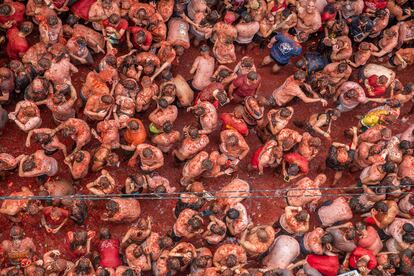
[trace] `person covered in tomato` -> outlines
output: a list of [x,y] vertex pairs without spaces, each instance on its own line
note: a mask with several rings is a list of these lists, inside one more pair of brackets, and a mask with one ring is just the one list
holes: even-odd
[[6,30],[12,27],[19,26],[24,21],[25,11],[25,4],[20,2],[7,1],[1,5],[0,6],[0,26],[2,29],[6,29]]
[[283,158],[282,169],[285,181],[289,182],[291,180],[307,174],[309,171],[309,161],[304,157],[303,156],[296,152],[291,152],[293,153],[289,153],[285,154]]
[[65,224],[67,221],[69,216],[69,212],[65,209],[58,207],[50,206],[46,207],[42,209],[41,223],[48,233],[56,234]]
[[142,49],[144,51],[148,51],[150,48],[152,44],[153,38],[151,33],[145,29],[141,27],[137,26],[132,26],[128,28],[126,36],[127,38],[127,44],[128,48]]
[[125,18],[121,18],[119,14],[113,13],[106,19],[102,21],[102,23],[103,27],[102,32],[108,43],[107,44],[107,49],[111,49],[114,46],[119,44],[128,28],[128,22]]
[[249,129],[247,125],[243,119],[243,114],[244,110],[242,106],[238,106],[234,109],[233,113],[222,113],[219,118],[222,122],[222,129],[233,129],[240,133],[240,134],[244,136],[248,136],[249,132]]
[[75,18],[77,19],[79,18],[84,20],[87,21],[89,20],[89,11],[91,7],[97,0],[77,0],[76,3],[71,6],[71,10]]
[[388,80],[387,76],[383,75],[379,76],[375,74],[364,80],[366,91],[368,97],[380,97],[384,95],[386,93]]
[[22,23],[19,27],[13,27],[8,30],[6,35],[8,42],[6,48],[6,53],[10,59],[17,59],[21,58],[24,54],[30,47],[29,43],[25,37],[32,33],[33,29],[33,22],[27,21]]
[[91,241],[95,236],[96,233],[93,231],[78,230],[74,231],[69,231],[67,232],[65,241],[67,246],[68,246],[71,257],[73,258],[87,254],[90,252]]
[[109,229],[105,227],[100,229],[99,236],[100,234],[100,240],[98,245],[99,257],[99,265],[105,268],[110,268],[114,269],[122,264],[119,254],[120,248],[120,241],[117,239],[111,237],[111,234]]
[[124,134],[125,141],[126,141],[128,145],[136,145],[134,146],[141,144],[146,140],[147,134],[144,125],[141,120],[140,120],[136,118],[132,118],[127,121],[126,126],[127,126],[126,130]]
[[349,266],[352,268],[356,269],[365,275],[366,275],[377,266],[377,261],[375,255],[370,250],[362,248],[363,247],[356,247],[352,252],[349,258]]
[[36,251],[36,247],[34,243],[32,238],[24,237],[24,232],[22,228],[18,226],[13,226],[10,231],[10,236],[11,240],[3,240],[1,244],[2,253],[6,256],[8,260],[11,265],[26,265],[30,264],[33,256]]
[[387,0],[364,0],[364,12],[371,15],[375,15],[375,13],[379,10],[384,10],[387,6]]
[[252,96],[256,95],[261,85],[261,78],[259,74],[253,71],[252,71],[248,73],[249,74],[239,76],[232,82],[229,88],[228,92],[228,96],[231,101],[236,96],[236,100],[241,100],[245,98],[245,97]]

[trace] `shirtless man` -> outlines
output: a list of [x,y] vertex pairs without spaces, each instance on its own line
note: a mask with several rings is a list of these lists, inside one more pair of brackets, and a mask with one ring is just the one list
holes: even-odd
[[69,213],[70,212],[65,209],[58,207],[50,206],[46,207],[42,209],[41,223],[43,227],[45,227],[47,233],[50,233],[55,234],[64,226],[67,221],[69,217]]
[[276,136],[280,131],[286,127],[293,116],[294,115],[294,111],[292,107],[282,107],[284,108],[277,109],[273,109],[269,110],[266,116],[267,122],[268,120],[267,128],[273,136]]
[[411,16],[412,14],[412,10],[410,9],[403,9],[403,5],[408,1],[402,0],[389,0],[391,1],[387,1],[387,9],[389,9],[390,13],[400,22],[405,20]]
[[249,146],[242,135],[238,132],[232,129],[230,129],[221,131],[220,136],[220,145],[219,147],[221,152],[225,154],[232,160],[237,163],[246,157],[249,151]]
[[128,166],[132,167],[136,166],[137,158],[140,157],[140,166],[143,171],[152,171],[161,168],[164,164],[164,158],[163,154],[160,149],[152,145],[144,143],[136,146],[127,146],[121,145],[122,148],[126,150],[135,150],[133,155],[128,162]]
[[306,41],[309,36],[310,35],[318,31],[322,26],[322,22],[320,14],[318,10],[316,9],[314,1],[307,1],[306,6],[307,7],[302,7],[298,9],[298,20],[297,24],[295,28],[298,33],[304,33],[302,34],[307,37],[304,40]]
[[324,67],[323,71],[319,72],[317,72],[316,76],[317,78],[322,77],[326,77],[328,82],[328,86],[327,89],[329,94],[332,96],[337,87],[338,87],[343,83],[348,80],[352,72],[352,69],[347,63],[343,62],[334,62],[329,64]]
[[248,45],[252,42],[253,38],[255,35],[259,30],[260,26],[259,24],[260,20],[259,21],[253,20],[252,16],[246,11],[241,14],[241,21],[235,26],[237,31],[237,37],[235,41],[240,44],[243,45]]
[[198,130],[195,128],[190,128],[186,130],[185,129],[186,136],[182,142],[179,148],[173,151],[173,156],[180,161],[185,161],[191,158],[196,154],[201,151],[209,144],[209,140],[208,136],[204,134],[200,134]]
[[1,243],[1,247],[4,252],[4,254],[8,259],[11,265],[21,265],[26,262],[30,262],[36,251],[36,247],[34,243],[32,238],[24,237],[23,229],[18,226],[13,226],[10,231],[10,236],[11,240],[5,240]]
[[257,256],[266,252],[270,247],[273,243],[275,236],[275,231],[272,226],[268,225],[259,225],[245,230],[242,234],[240,241],[241,246],[244,248],[249,256]]
[[167,122],[173,124],[176,120],[178,116],[178,108],[174,105],[169,105],[167,101],[163,98],[162,98],[158,100],[157,104],[157,108],[148,115],[148,119],[152,122],[151,123],[149,127],[151,133],[152,132],[153,134],[157,134],[161,132],[163,127]]
[[[1,205],[0,209],[0,213],[9,216],[9,219],[13,220],[18,221],[18,219],[13,217],[17,215],[22,211],[27,209],[29,204],[29,199],[22,199],[20,200],[4,200]],[[15,197],[29,197],[34,196],[34,195],[28,187],[23,186],[20,191],[18,191],[10,193],[10,196]]]
[[302,134],[302,138],[298,145],[298,146],[297,150],[299,154],[309,161],[313,159],[317,156],[319,152],[319,148],[321,147],[321,140],[319,137],[315,137],[310,134],[310,133],[306,132]]
[[[57,93],[50,94],[46,101],[46,105],[52,113],[53,118],[55,122],[59,124],[71,118],[74,118],[76,114],[76,111],[74,107],[77,100],[77,92],[71,83],[68,85],[63,85],[59,87],[60,91]],[[70,88],[70,94],[69,99],[66,98],[65,93]]]
[[146,76],[144,76],[141,81],[141,83],[143,90],[139,91],[136,97],[136,112],[141,112],[147,110],[151,103],[154,98],[158,95],[159,91],[158,85],[151,81],[150,77]]
[[61,252],[58,250],[53,250],[46,252],[43,256],[43,266],[47,275],[55,276],[59,274],[60,273],[64,273],[72,268],[74,264],[71,262],[66,260],[61,257]]
[[20,161],[24,156],[25,155],[20,155],[16,157],[13,156],[7,153],[0,153],[0,173],[2,173],[5,171],[11,171],[15,169],[18,165]]
[[139,201],[134,199],[129,199],[116,198],[109,200],[106,204],[106,212],[102,215],[101,220],[106,221],[117,223],[130,223],[137,220],[141,213],[141,209]]
[[119,127],[120,127],[117,121],[115,120],[103,120],[98,123],[96,127],[96,132],[93,128],[91,131],[92,134],[101,144],[110,146],[112,150],[113,149],[116,149],[120,147]]
[[100,176],[92,182],[86,184],[86,188],[93,194],[98,195],[102,195],[111,194],[116,186],[116,182],[114,178],[109,174],[109,172],[103,169]]
[[198,120],[199,123],[201,127],[201,130],[199,130],[200,135],[201,134],[209,134],[214,131],[217,127],[218,120],[218,116],[217,111],[213,104],[207,101],[200,101],[195,105],[191,107],[187,108],[187,112],[192,111]]
[[247,229],[247,228],[251,222],[251,220],[247,212],[247,210],[245,206],[240,202],[233,204],[231,204],[226,208],[224,212],[226,215],[225,219],[226,225],[229,231],[229,232],[232,236],[236,236],[240,234]]
[[84,256],[77,260],[77,261],[73,266],[67,273],[66,275],[71,276],[75,276],[81,274],[81,275],[90,276],[96,275],[95,270],[92,263],[87,257]]
[[392,173],[396,171],[396,166],[394,163],[390,162],[385,162],[387,163],[375,163],[370,166],[366,167],[361,173],[359,178],[360,178],[361,183],[367,185],[374,185],[381,181],[388,173]]
[[338,87],[336,91],[336,95],[339,101],[337,108],[340,112],[346,112],[350,111],[355,108],[360,104],[365,104],[370,100],[366,96],[364,90],[358,83],[350,81],[345,81],[342,85]]
[[378,47],[371,43],[369,43],[364,41],[359,44],[358,49],[354,54],[354,61],[347,60],[347,63],[353,67],[356,68],[363,66],[367,63],[371,56],[373,52],[375,52],[379,51]]
[[69,167],[72,177],[74,180],[78,180],[83,178],[88,174],[89,170],[89,165],[91,160],[91,156],[89,152],[81,150],[65,158],[64,163]]
[[121,243],[121,247],[123,248],[127,247],[130,243],[140,244],[146,240],[153,232],[152,231],[152,219],[153,218],[150,217],[146,218],[141,218],[135,223],[130,227],[122,239]]
[[40,40],[46,44],[55,44],[63,40],[63,33],[62,22],[60,18],[56,15],[50,15],[47,17],[40,21],[39,26]]
[[22,130],[26,132],[40,127],[42,120],[40,116],[40,110],[34,102],[28,101],[21,101],[16,104],[15,111],[8,114],[10,120],[14,121],[18,127]]
[[410,155],[405,155],[403,158],[403,159],[398,168],[398,176],[402,178],[407,177],[414,181],[414,173],[413,169],[414,165],[414,157]]
[[180,180],[181,185],[183,186],[187,186],[192,181],[206,171],[208,171],[212,169],[213,165],[211,161],[209,159],[209,155],[206,151],[201,151],[191,159],[186,162],[183,168],[182,173],[182,177]]
[[120,9],[118,3],[110,0],[98,0],[91,5],[88,14],[88,20],[94,23],[93,24],[93,25],[96,30],[101,30],[103,26],[101,22],[106,19],[110,17],[113,13],[114,14],[120,15]]
[[318,174],[314,180],[307,177],[305,177],[296,182],[294,188],[287,192],[287,201],[289,206],[302,207],[309,204],[310,210],[315,210],[319,200],[320,200],[322,194],[319,187],[325,183],[327,178],[325,174]]
[[87,46],[87,42],[85,38],[81,36],[72,36],[67,42],[66,47],[68,48],[69,54],[69,55],[74,63],[77,64],[92,65],[94,62],[92,55]]
[[191,209],[184,209],[179,215],[176,221],[173,226],[173,239],[179,240],[182,238],[191,239],[197,235],[201,234],[203,231],[202,227],[203,225],[203,220],[200,216],[198,212]]
[[19,169],[19,177],[37,177],[37,180],[41,183],[45,182],[47,177],[55,176],[58,172],[58,162],[52,157],[47,156],[43,150],[38,150],[33,154],[24,156],[20,162]]
[[[327,109],[327,110],[321,113],[317,113],[313,114],[309,117],[308,125],[310,126],[311,130],[317,133],[318,134],[323,136],[328,139],[331,139],[331,136],[330,136],[332,124],[335,121],[339,118],[341,114],[338,110],[334,109]],[[327,130],[322,130],[322,127],[327,127]]]
[[329,44],[332,46],[332,52],[330,57],[332,62],[347,60],[352,56],[352,43],[349,37],[347,36],[341,36],[331,40]]
[[[33,79],[33,80],[26,89],[24,95],[26,100],[29,100],[40,104],[44,103],[43,101],[47,99],[48,95],[52,94],[53,90],[53,87],[51,83],[46,79],[42,77],[37,77]],[[46,63],[50,64],[48,59]],[[47,64],[48,68],[50,68],[51,67]]]
[[151,258],[149,254],[145,254],[143,249],[142,246],[135,244],[131,244],[126,248],[125,253],[126,260],[130,268],[136,269],[137,270],[141,272],[150,271],[152,267],[151,266]]
[[74,153],[82,149],[85,145],[89,143],[91,138],[91,133],[90,128],[86,122],[80,119],[75,118],[71,118],[66,121],[62,123],[56,128],[53,130],[52,135],[56,134],[57,132],[62,131],[63,137],[70,137],[76,142],[76,146],[73,152]]
[[247,257],[246,252],[242,246],[235,244],[222,244],[215,252],[213,258],[213,263],[215,267],[223,271],[227,269],[234,270],[241,269],[247,262]]
[[57,137],[52,135],[53,130],[48,128],[40,128],[29,131],[29,132],[26,139],[26,143],[25,146],[30,148],[31,142],[30,143],[32,136],[36,142],[40,144],[45,151],[46,154],[52,154],[59,150],[62,150],[63,155],[66,157],[67,154],[66,147],[63,143],[61,143]]
[[211,83],[211,77],[213,76],[215,64],[215,59],[210,54],[210,49],[208,45],[203,44],[200,48],[200,55],[195,59],[191,69],[190,70],[190,74],[194,74],[194,77],[191,83],[192,87],[198,90],[202,90],[206,87]]
[[55,85],[61,85],[71,83],[71,74],[73,73],[77,73],[78,71],[77,67],[75,67],[70,61],[70,57],[65,54],[61,54],[61,55],[53,59],[52,60],[50,67],[45,71],[44,76],[44,77]]
[[[280,106],[284,106],[296,97],[300,98],[300,99],[306,103],[321,102],[322,106],[327,106],[327,101],[321,98],[317,97],[316,93],[313,92],[309,85],[304,82],[307,74],[303,71],[297,71],[295,74],[287,78],[285,82],[279,87],[274,90],[271,97],[270,102],[275,105]],[[303,85],[312,93],[314,97],[312,98],[307,97],[300,87]]]
[[209,244],[213,245],[218,244],[226,237],[226,233],[227,227],[225,223],[223,221],[212,215],[212,216],[208,217],[210,218],[210,222],[207,227],[207,230],[203,233],[203,237],[206,241]]
[[382,39],[380,40],[378,44],[380,49],[381,50],[377,52],[373,52],[372,55],[376,57],[381,57],[391,52],[392,52],[392,50],[396,48],[398,44],[398,31],[399,27],[398,26],[394,26],[384,30]]
[[114,98],[110,95],[105,94],[101,95],[93,95],[89,97],[85,105],[84,112],[85,115],[91,120],[101,121],[102,120],[109,114],[114,104]]
[[154,136],[151,138],[151,142],[157,146],[163,153],[168,153],[175,144],[180,140],[181,136],[180,132],[176,130],[173,130],[173,127],[171,123],[165,123],[163,126],[162,130],[163,132],[159,134]]
[[396,51],[394,56],[390,58],[389,63],[392,67],[396,66],[398,70],[399,69],[404,69],[408,66],[414,64],[414,48],[400,48],[400,49]]

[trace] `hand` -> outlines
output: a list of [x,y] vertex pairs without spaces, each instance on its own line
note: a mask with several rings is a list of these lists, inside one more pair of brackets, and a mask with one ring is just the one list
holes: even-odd
[[404,11],[407,15],[411,15],[412,13],[411,9],[404,9]]
[[8,116],[10,120],[16,120],[16,115],[14,113],[10,113]]
[[320,101],[323,107],[326,107],[328,103],[327,102],[325,99],[320,99]]
[[271,47],[272,49],[273,44],[272,43],[268,43],[267,47],[270,49]]

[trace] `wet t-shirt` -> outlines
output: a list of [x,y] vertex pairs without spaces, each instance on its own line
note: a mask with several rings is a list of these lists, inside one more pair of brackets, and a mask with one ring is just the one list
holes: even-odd
[[281,33],[279,33],[275,35],[276,42],[273,45],[270,51],[270,56],[278,63],[283,65],[288,64],[289,61],[291,57],[297,56],[301,54],[302,49],[301,45],[295,41],[289,36]]
[[109,239],[107,240],[103,240],[99,245],[100,260],[99,263],[102,267],[107,268],[115,268],[121,265],[122,263],[120,259],[119,254],[120,245],[119,240],[113,239]]
[[244,97],[253,96],[256,92],[256,90],[260,84],[260,76],[258,76],[258,82],[257,82],[253,84],[248,84],[247,81],[247,75],[242,75],[238,77],[232,83],[235,87],[236,88],[234,93],[240,97]]

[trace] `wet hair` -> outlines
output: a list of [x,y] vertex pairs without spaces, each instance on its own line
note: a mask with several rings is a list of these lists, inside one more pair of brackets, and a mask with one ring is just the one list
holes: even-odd
[[268,241],[269,240],[269,236],[266,230],[264,229],[258,229],[256,233],[258,238],[260,242],[264,242],[263,243]]
[[218,72],[218,76],[222,78],[226,78],[226,77],[230,76],[230,74],[229,70],[225,69],[223,69]]
[[26,34],[26,35],[31,33],[33,29],[33,23],[29,21],[26,21],[22,23],[19,29],[22,33]]
[[294,79],[297,80],[303,80],[306,78],[306,74],[305,71],[301,70],[298,70],[298,71],[294,73]]
[[108,211],[110,211],[115,212],[119,210],[119,205],[116,201],[112,200],[109,200],[106,204],[105,206]]
[[140,127],[139,123],[137,121],[133,120],[132,120],[128,122],[127,125],[129,129],[134,130],[138,130]]
[[50,26],[54,26],[58,24],[59,20],[57,16],[55,15],[50,15],[47,19],[47,24]]
[[279,113],[281,117],[286,118],[287,118],[292,115],[292,111],[289,108],[283,107],[280,109],[280,113]]
[[226,217],[228,217],[228,218],[233,220],[239,218],[240,214],[240,213],[237,209],[233,208],[230,208],[226,213]]
[[143,250],[141,246],[136,246],[133,251],[133,255],[136,259],[137,258],[143,255]]
[[308,217],[308,213],[304,210],[299,211],[295,216],[295,219],[300,222],[304,222],[306,221]]
[[212,160],[206,159],[202,161],[202,167],[207,170],[209,171],[210,170],[213,168],[213,163],[210,161]]
[[165,248],[169,247],[173,245],[173,240],[169,237],[165,236],[160,239],[159,244],[162,249]]
[[411,83],[407,83],[404,87],[404,92],[409,93],[412,91],[413,87],[413,83],[409,82]]
[[351,89],[347,91],[344,93],[345,98],[346,97],[349,98],[353,98],[357,95],[357,91],[355,89]]
[[188,224],[190,225],[193,230],[199,230],[202,226],[202,222],[200,218],[196,216],[194,216],[188,220]]
[[79,46],[83,47],[87,46],[87,42],[86,40],[83,36],[79,36],[76,38],[76,42]]
[[109,239],[111,238],[111,234],[109,229],[105,227],[101,228],[99,233],[100,237],[100,239],[105,239],[103,240]]
[[109,54],[105,56],[105,62],[109,65],[113,67],[116,67],[117,61],[116,62],[116,57],[114,55],[110,54]]
[[300,169],[298,165],[296,164],[290,164],[287,170],[288,175],[293,176],[297,175],[300,171]]
[[218,224],[214,223],[210,228],[210,231],[215,234],[218,235],[222,235],[226,233],[226,228],[222,227],[221,228]]
[[170,133],[173,129],[173,124],[169,121],[168,121],[164,123],[162,127],[163,131],[166,133]]
[[70,26],[72,26],[76,24],[79,20],[79,18],[73,14],[71,12],[71,15],[70,13],[66,19],[66,23]]
[[378,82],[381,84],[386,84],[388,81],[388,77],[384,75],[382,75],[378,78]]
[[407,243],[414,243],[414,234],[412,233],[407,233],[402,235],[402,240]]
[[210,51],[210,47],[206,44],[202,44],[204,45],[201,45],[200,50],[200,52],[209,52]]
[[10,237],[14,239],[18,239],[23,238],[24,234],[23,229],[21,227],[17,226],[13,226],[10,231]]
[[290,9],[284,9],[281,14],[283,18],[286,18],[291,15],[292,11],[291,13]]
[[180,260],[176,257],[169,257],[167,261],[167,265],[170,270],[176,270],[176,271],[180,269],[181,265]]
[[135,36],[135,41],[137,44],[141,44],[145,42],[146,38],[146,34],[144,30],[141,30],[137,32]]
[[101,101],[106,104],[112,104],[113,102],[113,100],[112,96],[108,95],[104,94],[106,95],[101,96]]
[[166,193],[167,191],[164,185],[160,185],[156,187],[154,191],[156,192],[154,193]]
[[132,269],[130,268],[126,269],[122,274],[122,276],[137,276],[136,272]]
[[36,165],[33,159],[32,158],[28,158],[30,159],[25,160],[22,165],[22,170],[25,172],[32,171],[36,166]]
[[200,268],[206,268],[211,257],[209,256],[201,256],[197,258],[194,261],[195,265]]
[[112,13],[108,19],[111,24],[118,24],[121,18],[119,15],[114,13],[113,15]]
[[396,167],[395,163],[391,162],[386,162],[382,167],[384,171],[384,172],[389,173],[393,173],[395,171]]
[[355,229],[351,228],[352,229],[348,229],[345,233],[345,239],[350,241],[355,239],[356,236]]
[[173,75],[170,70],[164,70],[162,74],[162,77],[163,79],[168,81],[172,79],[173,77]]
[[199,131],[195,128],[191,128],[188,132],[189,136],[193,139],[195,139],[199,137]]
[[230,135],[227,140],[227,144],[228,144],[232,146],[234,146],[238,144],[239,142],[239,140],[237,136],[235,135]]
[[414,226],[410,223],[404,223],[403,228],[403,230],[406,232],[410,232],[408,233],[414,232]]
[[343,62],[342,62],[338,64],[337,69],[338,72],[342,73],[346,71],[348,67],[347,63]]
[[135,81],[132,79],[128,78],[121,81],[122,87],[123,85],[126,89],[131,90],[136,89],[137,86]]
[[376,202],[373,207],[375,210],[381,213],[385,213],[388,212],[388,207],[386,203],[382,201],[378,201],[380,202]]
[[321,240],[322,244],[329,244],[334,242],[334,238],[332,234],[328,232],[327,234],[326,232],[326,234],[322,236]]
[[43,57],[39,59],[38,64],[42,69],[46,70],[50,68],[51,64],[51,63],[50,59],[46,58],[47,57]]
[[250,23],[252,21],[252,17],[248,11],[244,11],[241,15],[241,17],[246,23]]
[[305,67],[307,63],[305,58],[303,58],[299,59],[296,63],[296,67],[300,69],[306,68]]
[[147,149],[146,147],[143,151],[143,156],[147,158],[151,157],[155,154],[154,153],[152,149],[147,147]]
[[144,8],[140,8],[137,12],[136,15],[138,15],[140,17],[146,16],[147,14],[145,9]]
[[407,150],[411,148],[411,142],[406,140],[402,140],[399,144],[399,148],[402,150]]
[[168,101],[164,98],[160,98],[158,101],[158,105],[162,108],[167,108],[168,106]]
[[6,3],[4,5],[3,3],[0,7],[0,16],[8,16],[12,11],[12,9],[10,5]]
[[225,263],[227,267],[231,268],[237,265],[238,259],[237,261],[237,256],[233,254],[229,254],[226,259]]
[[256,72],[252,71],[248,73],[247,76],[248,79],[254,81],[252,80],[257,80],[258,78],[258,76]]

